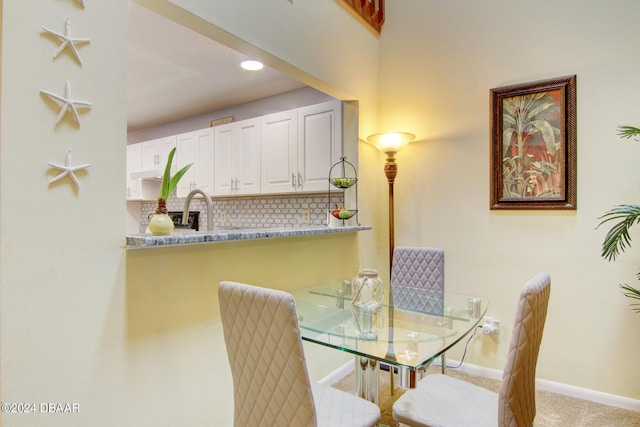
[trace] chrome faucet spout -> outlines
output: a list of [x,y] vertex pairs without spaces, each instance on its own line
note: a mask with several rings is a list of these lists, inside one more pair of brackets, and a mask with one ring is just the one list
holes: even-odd
[[181,221],[184,225],[188,224],[189,210],[189,206],[192,199],[196,194],[201,194],[204,198],[207,208],[207,231],[213,231],[213,205],[211,197],[208,193],[201,189],[198,188],[191,191],[186,197],[183,210],[182,221]]

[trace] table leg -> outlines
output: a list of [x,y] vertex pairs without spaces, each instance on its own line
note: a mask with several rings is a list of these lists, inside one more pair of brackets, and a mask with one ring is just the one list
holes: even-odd
[[401,366],[398,367],[398,386],[405,388],[413,388],[417,387],[417,382],[424,377],[426,371],[430,364],[429,364],[417,370],[411,369]]
[[356,395],[372,402],[379,406],[380,399],[379,398],[379,361],[360,356],[355,356],[355,369]]
[[417,383],[417,376],[416,370],[407,368],[399,365],[398,370],[398,386],[404,388],[415,388]]

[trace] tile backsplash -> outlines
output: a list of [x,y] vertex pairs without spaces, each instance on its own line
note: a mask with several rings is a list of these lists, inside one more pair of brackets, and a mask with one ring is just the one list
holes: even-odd
[[[213,208],[214,228],[238,227],[243,228],[272,228],[314,226],[327,225],[327,209],[336,205],[341,206],[344,202],[344,195],[340,193],[332,193],[330,203],[326,194],[305,194],[280,195],[240,198],[213,198]],[[193,198],[190,204],[189,211],[199,211],[199,230],[207,230],[206,204],[202,198]],[[150,214],[156,210],[157,202],[143,202],[141,206],[140,233],[144,233],[148,225]],[[174,191],[167,202],[167,210],[172,211],[182,211],[185,199],[177,197]],[[349,220],[349,225],[355,225],[356,218]]]

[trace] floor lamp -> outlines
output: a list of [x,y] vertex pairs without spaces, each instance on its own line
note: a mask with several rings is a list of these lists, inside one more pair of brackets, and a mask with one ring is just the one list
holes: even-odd
[[[389,313],[388,317],[389,333],[389,344],[386,357],[395,360],[393,344],[393,312],[394,308],[393,297],[391,286],[391,276],[393,260],[394,244],[394,184],[397,173],[397,165],[394,155],[416,138],[414,134],[403,132],[391,132],[374,134],[368,137],[367,141],[386,154],[386,160],[384,168],[388,183],[389,223]],[[391,394],[393,396],[395,387],[393,367],[390,367],[390,384]]]

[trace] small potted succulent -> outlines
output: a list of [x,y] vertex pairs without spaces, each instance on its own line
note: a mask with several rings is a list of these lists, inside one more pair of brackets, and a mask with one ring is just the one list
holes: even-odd
[[171,178],[171,166],[176,149],[175,146],[169,154],[162,181],[158,198],[158,204],[149,224],[149,231],[154,235],[158,236],[171,234],[174,228],[174,223],[167,213],[166,202],[176,187],[179,181],[182,177],[192,165],[193,163],[188,164],[181,169]]

